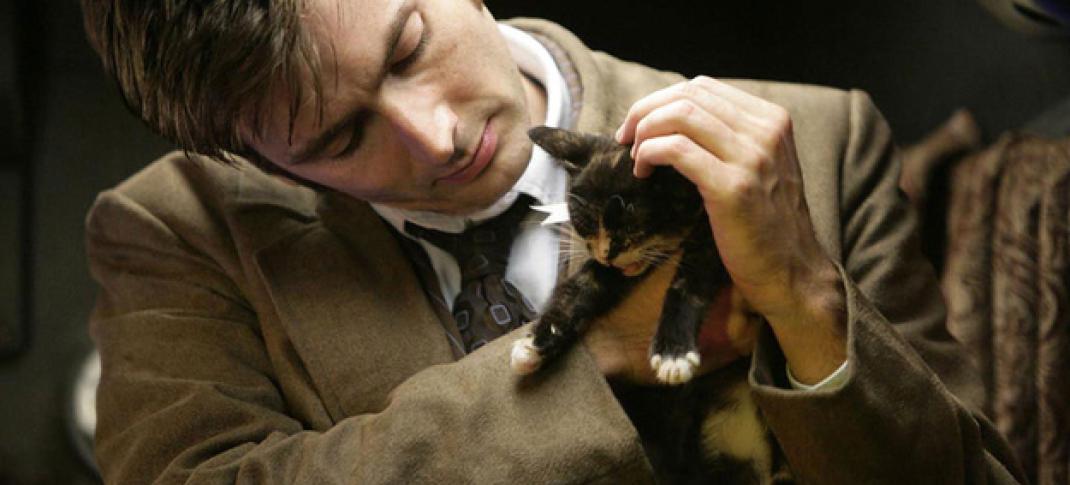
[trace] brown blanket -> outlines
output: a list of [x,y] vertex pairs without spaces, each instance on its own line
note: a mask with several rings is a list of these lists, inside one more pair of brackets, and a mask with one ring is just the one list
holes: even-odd
[[977,141],[959,115],[922,143],[906,150],[901,184],[922,211],[944,210],[929,203],[937,190],[947,190],[946,237],[942,283],[948,307],[948,324],[952,333],[972,349],[981,367],[987,395],[985,410],[1009,441],[1034,482],[1041,484],[1066,484],[1070,478],[1070,230],[1070,139],[1053,140],[1020,134],[1006,134],[988,148],[954,159],[945,188],[932,183],[933,174],[949,154],[967,148]]

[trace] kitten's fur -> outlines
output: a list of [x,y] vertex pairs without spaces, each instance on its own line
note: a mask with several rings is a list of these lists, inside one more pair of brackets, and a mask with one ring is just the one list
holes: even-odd
[[584,134],[541,126],[530,130],[528,136],[570,170],[569,213],[574,230],[584,239],[591,257],[578,272],[558,286],[531,336],[515,342],[511,364],[520,373],[534,372],[545,360],[558,356],[577,340],[591,322],[622,302],[653,267],[678,262],[663,304],[658,327],[650,348],[651,366],[662,383],[689,385],[670,388],[616,385],[615,391],[638,429],[660,479],[673,483],[697,481],[704,483],[771,483],[787,477],[786,472],[773,473],[784,466],[779,450],[752,402],[746,380],[747,360],[691,381],[700,363],[697,342],[699,328],[717,291],[731,283],[714,243],[700,194],[694,185],[672,168],[657,168],[648,179],[635,178],[629,149],[604,136]]

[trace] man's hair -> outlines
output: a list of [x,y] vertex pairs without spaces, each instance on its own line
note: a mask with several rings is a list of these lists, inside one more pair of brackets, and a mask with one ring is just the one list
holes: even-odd
[[[305,0],[81,0],[85,25],[90,43],[102,59],[105,69],[115,79],[128,107],[155,131],[178,144],[181,148],[229,162],[228,153],[240,154],[263,166],[265,162],[247,146],[242,134],[260,136],[266,118],[271,115],[269,93],[282,92],[290,94],[289,125],[291,136],[303,90],[310,87],[317,101],[321,86],[316,48],[300,22]],[[308,76],[311,86],[305,86],[301,80]]]

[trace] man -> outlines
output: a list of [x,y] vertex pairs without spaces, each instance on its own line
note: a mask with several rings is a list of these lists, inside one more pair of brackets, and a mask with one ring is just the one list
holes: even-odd
[[[544,123],[612,134],[633,147],[639,177],[659,166],[673,166],[700,187],[719,248],[738,295],[769,323],[755,352],[750,378],[755,397],[798,479],[806,483],[1014,483],[1023,475],[997,433],[974,409],[981,396],[968,361],[944,330],[938,289],[913,240],[914,222],[896,191],[896,164],[887,127],[865,95],[812,87],[681,78],[590,51],[561,27],[528,19],[500,27],[478,0],[290,0],[183,4],[108,0],[83,0],[89,35],[132,108],[156,130],[199,155],[170,154],[98,199],[87,221],[92,272],[104,288],[91,325],[104,362],[98,402],[97,453],[105,480],[118,484],[146,481],[347,483],[351,482],[647,482],[652,472],[635,432],[604,379],[649,380],[644,331],[608,324],[594,327],[581,346],[531,379],[520,379],[508,369],[509,347],[523,329],[478,346],[462,340],[448,304],[460,292],[457,260],[405,230],[410,222],[452,233],[505,212],[522,193],[546,204],[564,201],[561,170],[526,140],[527,127]],[[510,256],[507,278],[541,307],[558,275],[558,240],[537,228],[521,232]],[[702,357],[709,368],[726,350],[714,343]],[[707,329],[716,343],[725,323],[712,317]]]

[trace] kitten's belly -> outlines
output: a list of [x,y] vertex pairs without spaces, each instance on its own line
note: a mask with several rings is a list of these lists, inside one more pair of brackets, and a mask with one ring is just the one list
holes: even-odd
[[676,272],[682,252],[677,253],[657,267],[651,269],[631,291],[629,295],[620,301],[616,307],[603,317],[604,323],[633,329],[654,328],[659,320],[664,302],[664,298]]
[[[613,332],[617,337],[626,336],[634,340],[642,340],[648,344],[653,337],[660,320],[666,294],[672,282],[682,255],[682,251],[675,254],[659,266],[651,269],[633,289],[613,309],[593,323]],[[747,306],[738,293],[733,291],[719,295],[711,301],[705,318],[723,322],[723,326],[705,325],[702,333],[698,336],[700,348],[726,350],[730,347],[736,353],[727,354],[723,364],[739,356],[750,355],[756,343],[760,328],[756,323],[761,321],[749,317]]]

